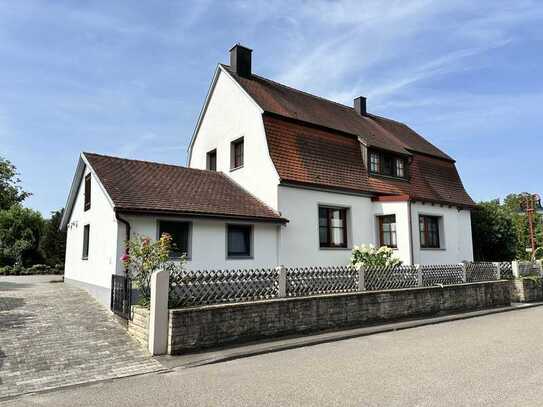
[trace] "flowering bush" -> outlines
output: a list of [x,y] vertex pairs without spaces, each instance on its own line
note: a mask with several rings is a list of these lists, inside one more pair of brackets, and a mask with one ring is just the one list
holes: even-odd
[[[120,258],[125,266],[129,276],[138,286],[142,299],[140,303],[148,306],[150,298],[150,282],[152,273],[157,270],[165,270],[169,272],[170,276],[178,271],[183,269],[186,259],[185,255],[181,256],[176,262],[171,261],[170,257],[170,253],[172,249],[172,239],[170,235],[165,233],[156,242],[147,237],[137,237],[126,242],[127,248],[127,253]],[[172,278],[170,278],[170,286],[172,282]]]
[[401,260],[394,256],[394,252],[391,248],[384,246],[378,248],[371,244],[369,245],[354,246],[352,251],[351,264],[358,269],[362,267],[375,266],[396,267],[402,264]]

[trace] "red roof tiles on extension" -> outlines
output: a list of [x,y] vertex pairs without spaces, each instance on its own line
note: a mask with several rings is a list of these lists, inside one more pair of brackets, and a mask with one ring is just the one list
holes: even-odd
[[194,169],[178,166],[145,161],[133,160],[88,153],[83,153],[112,200],[116,210],[122,212],[147,213],[155,213],[191,216],[201,216],[257,220],[283,223],[288,222],[275,211],[256,198],[228,177],[220,172]]

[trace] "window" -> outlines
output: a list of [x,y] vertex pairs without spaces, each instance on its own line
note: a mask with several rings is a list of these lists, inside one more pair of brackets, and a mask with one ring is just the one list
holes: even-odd
[[402,178],[407,178],[406,173],[406,162],[404,158],[400,158],[393,155],[381,152],[373,151],[369,153],[369,172],[375,174],[395,177]]
[[206,162],[206,169],[209,170],[216,171],[216,164],[217,152],[215,148],[214,150],[210,151],[207,153]]
[[247,258],[252,256],[252,225],[227,225],[227,258]]
[[170,221],[159,221],[159,237],[166,233],[172,236],[172,249],[169,257],[175,258],[179,258],[184,254],[189,256],[189,250],[190,222]]
[[231,169],[235,169],[243,166],[244,162],[244,142],[243,138],[231,142]]
[[319,240],[321,248],[336,247],[347,248],[347,236],[346,213],[347,209],[341,208],[319,207]]
[[88,260],[89,250],[90,225],[86,224],[88,225],[84,225],[83,245],[82,258],[84,260]]
[[399,177],[405,177],[405,161],[402,159],[396,159],[396,176]]
[[420,242],[421,248],[440,248],[439,225],[439,217],[434,216],[420,215],[419,218]]
[[397,243],[396,222],[395,215],[387,215],[378,217],[379,226],[380,246],[387,246],[393,248],[397,248]]
[[90,173],[85,176],[84,185],[84,211],[87,211],[91,206],[91,175]]
[[379,173],[380,171],[380,165],[379,154],[377,153],[370,153],[370,171],[374,173]]

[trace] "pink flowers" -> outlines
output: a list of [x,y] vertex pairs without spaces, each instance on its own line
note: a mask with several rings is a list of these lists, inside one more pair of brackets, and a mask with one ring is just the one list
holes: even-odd
[[130,258],[128,254],[123,254],[125,255],[121,256],[120,260],[124,263],[127,263],[128,262]]
[[147,237],[143,239],[142,244],[145,247],[149,245],[150,241],[151,240]]

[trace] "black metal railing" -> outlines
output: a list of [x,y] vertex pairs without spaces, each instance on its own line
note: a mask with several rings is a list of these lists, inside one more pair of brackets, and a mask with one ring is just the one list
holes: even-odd
[[129,320],[131,319],[131,305],[132,283],[131,279],[126,276],[120,275],[112,275],[111,290],[111,309],[114,313],[123,318]]

